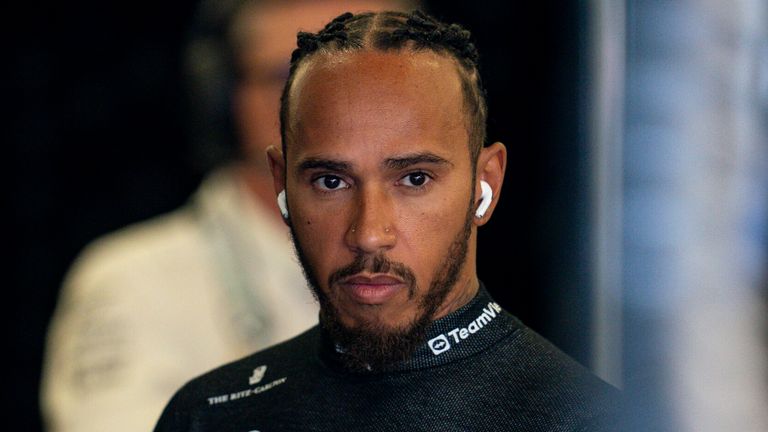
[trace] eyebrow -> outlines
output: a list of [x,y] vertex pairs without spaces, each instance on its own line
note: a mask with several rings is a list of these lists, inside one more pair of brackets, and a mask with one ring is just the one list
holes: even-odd
[[323,169],[331,171],[348,172],[351,170],[351,165],[346,162],[336,160],[319,158],[307,158],[298,165],[298,169],[302,172],[314,169]]
[[[420,153],[414,153],[385,159],[381,165],[389,169],[398,170],[403,169],[416,164],[425,163],[447,166],[454,166],[451,162],[442,157],[430,152],[424,152]],[[350,172],[352,169],[352,165],[344,161],[314,157],[310,157],[300,162],[298,168],[300,172],[317,169],[340,172]]]
[[383,165],[391,169],[397,170],[406,168],[410,166],[422,163],[427,163],[448,166],[454,165],[446,159],[431,152],[424,152],[422,153],[418,153],[408,154],[392,158],[388,158],[384,161]]

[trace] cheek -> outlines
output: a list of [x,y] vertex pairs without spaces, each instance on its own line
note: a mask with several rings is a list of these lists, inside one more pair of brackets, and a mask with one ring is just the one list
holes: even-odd
[[340,221],[328,221],[329,218],[316,214],[308,214],[304,213],[293,221],[294,225],[294,230],[299,233],[304,243],[309,243],[305,247],[310,247],[326,249],[326,250],[339,240],[334,241],[340,234],[335,231],[341,228]]
[[[324,281],[324,274],[334,270],[341,265],[349,264],[349,257],[343,254],[344,248],[345,218],[337,211],[327,211],[319,207],[301,209],[291,206],[291,218],[294,232],[307,258],[313,266],[319,277]],[[337,263],[333,261],[336,257],[346,259]],[[298,197],[297,202],[302,198]]]
[[423,199],[418,199],[403,205],[398,213],[398,222],[401,226],[401,231],[408,232],[421,237],[423,241],[436,245],[446,238],[452,238],[451,234],[464,225],[469,197],[458,194],[441,193],[441,195],[437,195]]
[[431,205],[422,205],[413,211],[401,211],[399,219],[399,234],[398,245],[401,253],[406,254],[402,259],[415,270],[419,271],[422,280],[432,277],[435,270],[441,266],[447,251],[456,238],[457,234],[464,228],[469,196],[464,199],[449,199],[439,200]]

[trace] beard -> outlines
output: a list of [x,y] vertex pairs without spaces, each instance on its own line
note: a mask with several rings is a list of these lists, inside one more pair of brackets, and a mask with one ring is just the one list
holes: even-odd
[[466,260],[472,224],[474,196],[473,188],[464,224],[454,237],[439,266],[434,273],[429,287],[422,298],[414,300],[416,293],[420,291],[413,271],[404,264],[390,260],[384,254],[368,255],[358,254],[351,263],[333,272],[328,279],[327,285],[331,290],[338,281],[366,270],[371,273],[391,273],[402,279],[407,287],[409,300],[418,301],[418,311],[416,317],[408,324],[394,328],[375,321],[367,322],[350,328],[342,322],[339,311],[327,293],[321,289],[314,271],[289,220],[289,225],[295,250],[309,286],[320,305],[320,327],[333,341],[343,368],[354,371],[386,370],[390,366],[410,358],[418,346],[425,341],[428,327],[432,322],[434,314],[454,287]]

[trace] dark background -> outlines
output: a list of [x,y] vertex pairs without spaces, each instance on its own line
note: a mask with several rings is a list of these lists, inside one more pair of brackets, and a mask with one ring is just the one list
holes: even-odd
[[[192,152],[185,130],[181,54],[195,5],[192,0],[136,1],[123,4],[104,2],[45,2],[3,7],[5,52],[2,84],[3,104],[2,148],[10,153],[2,159],[9,177],[6,191],[10,224],[6,225],[10,280],[2,308],[8,330],[5,374],[10,376],[3,389],[4,405],[11,415],[6,424],[16,430],[40,431],[37,397],[45,333],[62,278],[77,253],[93,238],[129,224],[171,210],[184,203],[202,178],[187,155]],[[588,271],[585,109],[585,6],[572,0],[563,2],[433,1],[432,12],[445,19],[460,22],[473,31],[479,47],[490,106],[489,140],[503,140],[509,151],[509,164],[501,201],[492,221],[480,231],[479,275],[502,305],[582,362],[588,363]]]

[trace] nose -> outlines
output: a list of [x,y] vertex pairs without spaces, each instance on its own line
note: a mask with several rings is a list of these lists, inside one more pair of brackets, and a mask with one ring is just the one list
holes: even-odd
[[353,204],[354,208],[352,212],[353,216],[346,233],[345,240],[348,247],[356,253],[373,254],[390,249],[396,245],[397,233],[394,221],[394,212],[392,199],[383,188],[373,185],[368,185],[357,190]]

